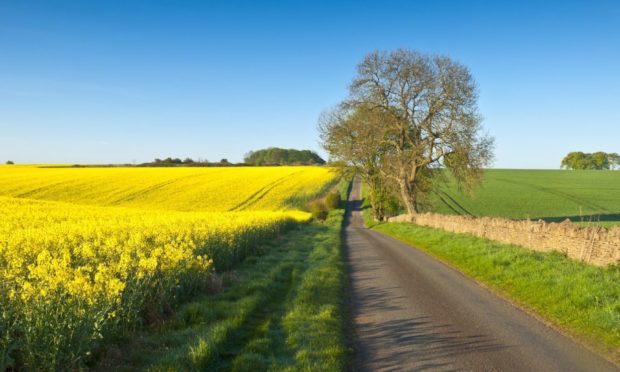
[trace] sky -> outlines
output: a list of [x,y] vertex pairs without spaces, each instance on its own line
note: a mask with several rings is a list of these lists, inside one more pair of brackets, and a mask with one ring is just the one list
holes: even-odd
[[571,150],[620,152],[620,2],[616,1],[326,1],[164,1],[148,0],[64,1],[0,0],[0,161],[12,160],[17,163],[138,163],[166,157],[242,161],[245,152],[271,146],[314,150],[327,157],[320,145],[316,127],[319,115],[345,98],[359,62],[369,51],[405,48],[425,53],[446,55],[469,67],[479,87],[479,107],[485,130],[496,139],[494,168],[558,168],[562,157]]

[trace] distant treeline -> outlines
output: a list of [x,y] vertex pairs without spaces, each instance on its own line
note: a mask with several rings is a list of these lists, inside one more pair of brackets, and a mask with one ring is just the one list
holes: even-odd
[[255,151],[251,151],[245,155],[244,160],[246,164],[259,166],[264,165],[320,165],[325,164],[325,161],[315,152],[308,150],[285,149],[274,147]]
[[565,169],[582,170],[601,170],[620,169],[620,156],[616,153],[607,153],[599,151],[594,153],[572,152],[565,156],[561,163],[561,168]]
[[231,163],[226,159],[222,159],[218,162],[210,162],[207,160],[198,159],[200,160],[194,160],[190,158],[186,158],[182,160],[179,158],[175,158],[167,157],[169,158],[162,159],[156,158],[153,162],[143,163],[137,166],[158,167],[170,167],[179,166],[202,167],[216,167],[227,166],[243,166],[246,164],[240,163]]
[[128,167],[232,167],[255,166],[299,165],[321,165],[326,163],[319,155],[312,151],[308,150],[283,149],[274,147],[255,151],[251,151],[245,155],[244,163],[231,163],[226,158],[222,159],[218,162],[212,162],[202,159],[194,160],[190,158],[185,159],[168,157],[164,159],[157,158],[152,161],[139,164],[88,164],[60,165],[42,166],[46,168],[58,168],[73,167],[77,168]]
[[218,162],[210,162],[206,160],[199,160],[195,161],[190,158],[181,159],[168,157],[164,159],[155,158],[152,162],[148,162],[137,164],[126,163],[120,164],[84,164],[62,165],[51,165],[41,166],[41,168],[65,168],[69,167],[74,168],[102,168],[125,167],[217,167],[228,166],[232,167],[243,166],[248,166],[244,163],[231,163],[226,159],[222,159]]

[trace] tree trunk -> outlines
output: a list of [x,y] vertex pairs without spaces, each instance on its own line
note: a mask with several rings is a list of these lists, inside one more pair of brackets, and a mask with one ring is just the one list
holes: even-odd
[[407,213],[413,215],[417,214],[417,205],[416,198],[413,191],[412,187],[410,187],[409,183],[405,181],[399,182],[402,201],[407,210]]

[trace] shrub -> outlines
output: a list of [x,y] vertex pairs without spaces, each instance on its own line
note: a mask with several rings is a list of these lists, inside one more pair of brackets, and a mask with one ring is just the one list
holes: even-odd
[[10,160],[6,162],[7,165],[11,165],[15,163],[14,162]]
[[327,218],[328,212],[327,206],[322,201],[316,200],[309,204],[309,209],[311,214],[313,218],[320,221],[324,221]]
[[341,207],[342,201],[340,193],[336,191],[335,191],[328,194],[325,201],[326,204],[329,209],[337,209]]

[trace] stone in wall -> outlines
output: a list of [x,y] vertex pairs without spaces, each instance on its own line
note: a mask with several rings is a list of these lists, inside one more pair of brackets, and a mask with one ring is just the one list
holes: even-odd
[[620,226],[609,229],[597,226],[585,227],[574,225],[568,220],[561,223],[550,223],[543,221],[515,220],[487,217],[478,218],[467,216],[444,215],[431,213],[424,213],[415,215],[402,215],[388,218],[388,222],[411,222],[423,226],[437,228],[457,233],[466,233],[508,244],[515,244],[528,249],[545,252],[552,251],[559,251],[574,259],[598,266],[603,266],[620,262]]

